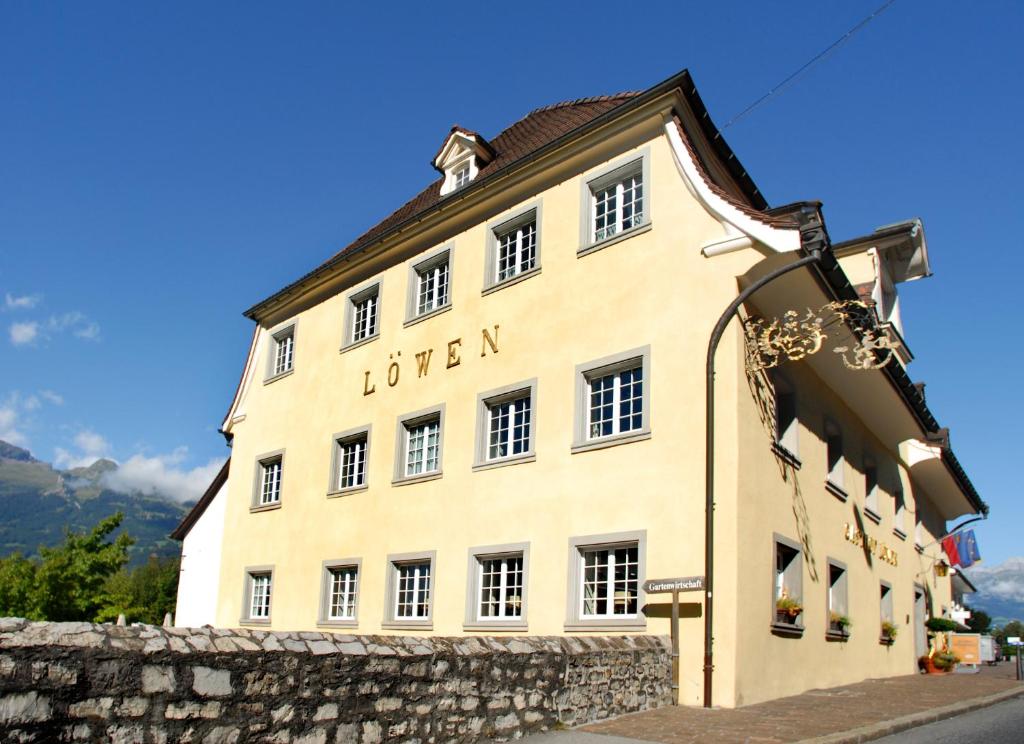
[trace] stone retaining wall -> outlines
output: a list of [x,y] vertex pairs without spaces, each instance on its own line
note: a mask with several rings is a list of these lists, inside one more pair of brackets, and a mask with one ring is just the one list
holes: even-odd
[[0,619],[0,742],[94,741],[174,743],[274,742],[300,744],[403,742],[464,742],[516,738],[560,724],[571,725],[670,704],[670,645],[665,637],[641,636],[589,638],[541,637],[426,638],[198,628],[122,627],[84,623],[31,623],[17,619]]

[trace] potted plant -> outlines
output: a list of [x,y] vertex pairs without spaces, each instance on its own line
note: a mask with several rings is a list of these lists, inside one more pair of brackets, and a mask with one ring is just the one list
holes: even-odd
[[956,655],[947,651],[935,654],[932,660],[935,667],[940,670],[940,673],[947,673],[953,670],[953,669],[960,660]]
[[891,644],[894,640],[898,632],[898,627],[890,621],[886,620],[881,622],[881,641]]
[[803,610],[802,606],[799,601],[790,597],[784,592],[776,601],[776,618],[777,622],[791,624],[795,624],[797,619]]
[[849,617],[834,611],[830,613],[830,631],[844,635],[848,635],[848,630],[852,623]]

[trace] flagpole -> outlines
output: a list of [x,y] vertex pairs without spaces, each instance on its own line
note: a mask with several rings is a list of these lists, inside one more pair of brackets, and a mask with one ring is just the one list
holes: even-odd
[[967,525],[974,522],[987,519],[987,515],[983,515],[966,520],[952,529],[935,541],[921,546],[922,550],[932,546],[940,544],[945,538],[954,534]]

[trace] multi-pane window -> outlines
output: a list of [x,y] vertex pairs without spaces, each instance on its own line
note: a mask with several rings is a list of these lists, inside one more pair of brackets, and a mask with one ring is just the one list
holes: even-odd
[[431,565],[429,561],[420,562],[400,563],[394,565],[396,575],[394,615],[395,619],[425,619],[430,617]]
[[413,476],[437,471],[440,467],[440,442],[441,430],[439,417],[423,421],[406,424],[405,469],[404,476]]
[[902,488],[897,488],[894,492],[894,529],[903,534],[905,527],[906,506],[904,494]]
[[827,483],[842,490],[844,482],[844,465],[845,461],[842,434],[838,427],[831,422],[827,422],[825,428],[827,459]]
[[328,568],[329,578],[327,620],[350,620],[355,619],[355,611],[358,586],[358,569],[354,566]]
[[580,601],[580,618],[612,618],[636,616],[638,609],[639,587],[639,554],[638,545],[634,543],[613,547],[582,548],[579,555],[581,584]]
[[270,615],[271,589],[271,573],[250,573],[249,578],[249,619],[268,619]]
[[280,375],[293,369],[294,357],[294,343],[295,335],[293,326],[273,336],[274,352],[274,358],[272,372],[273,375]]
[[798,420],[795,394],[785,381],[775,375],[773,382],[775,393],[774,397],[775,411],[775,434],[776,444],[792,456],[797,456],[798,438]]
[[337,442],[338,449],[337,456],[338,470],[336,488],[339,490],[359,487],[366,484],[366,459],[368,439],[366,433],[362,435]]
[[479,588],[478,605],[478,620],[522,619],[523,610],[524,584],[524,558],[522,552],[500,556],[486,557],[478,557],[478,571],[477,584]]
[[774,592],[776,621],[796,625],[802,612],[802,568],[801,553],[796,544],[777,537],[775,544],[775,557]]
[[469,183],[471,175],[470,169],[470,165],[468,164],[459,167],[454,174],[454,187],[457,189]]
[[587,437],[593,439],[638,430],[643,427],[643,366],[638,365],[606,374],[588,377],[588,402]]
[[520,274],[536,268],[537,250],[537,231],[536,218],[497,236],[497,252],[495,264],[495,282],[501,282]]
[[638,168],[610,184],[604,184],[593,190],[592,211],[593,241],[597,242],[644,223],[644,200],[642,171]]
[[848,608],[847,593],[847,573],[845,567],[830,561],[828,565],[828,591],[827,600],[829,615],[829,630],[835,632],[845,632],[849,622],[847,615]]
[[449,254],[446,253],[441,260],[433,261],[427,265],[416,270],[416,315],[421,315],[447,305],[449,301],[449,279],[450,269]]
[[280,456],[260,463],[260,485],[258,505],[263,506],[279,503],[281,495],[281,488],[283,460]]
[[374,336],[378,330],[379,296],[375,287],[373,291],[353,299],[351,337],[352,343]]
[[877,467],[872,459],[866,458],[864,464],[865,494],[865,505],[867,511],[877,516],[879,512],[878,495],[878,478]]
[[531,407],[531,396],[527,394],[516,398],[492,403],[488,405],[488,438],[486,460],[494,460],[524,454],[530,450]]

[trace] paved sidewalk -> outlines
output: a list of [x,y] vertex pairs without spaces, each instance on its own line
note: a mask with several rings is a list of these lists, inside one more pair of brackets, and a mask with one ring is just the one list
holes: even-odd
[[995,667],[984,667],[979,674],[919,675],[873,680],[837,688],[810,691],[804,694],[731,710],[709,710],[691,707],[669,707],[592,724],[571,732],[558,732],[525,739],[532,744],[624,744],[638,741],[661,742],[668,744],[696,744],[706,742],[718,744],[776,744],[814,740],[836,744],[843,742],[865,741],[980,707],[1016,694],[1024,695],[1024,683],[1015,681],[1013,664],[1003,663]]

